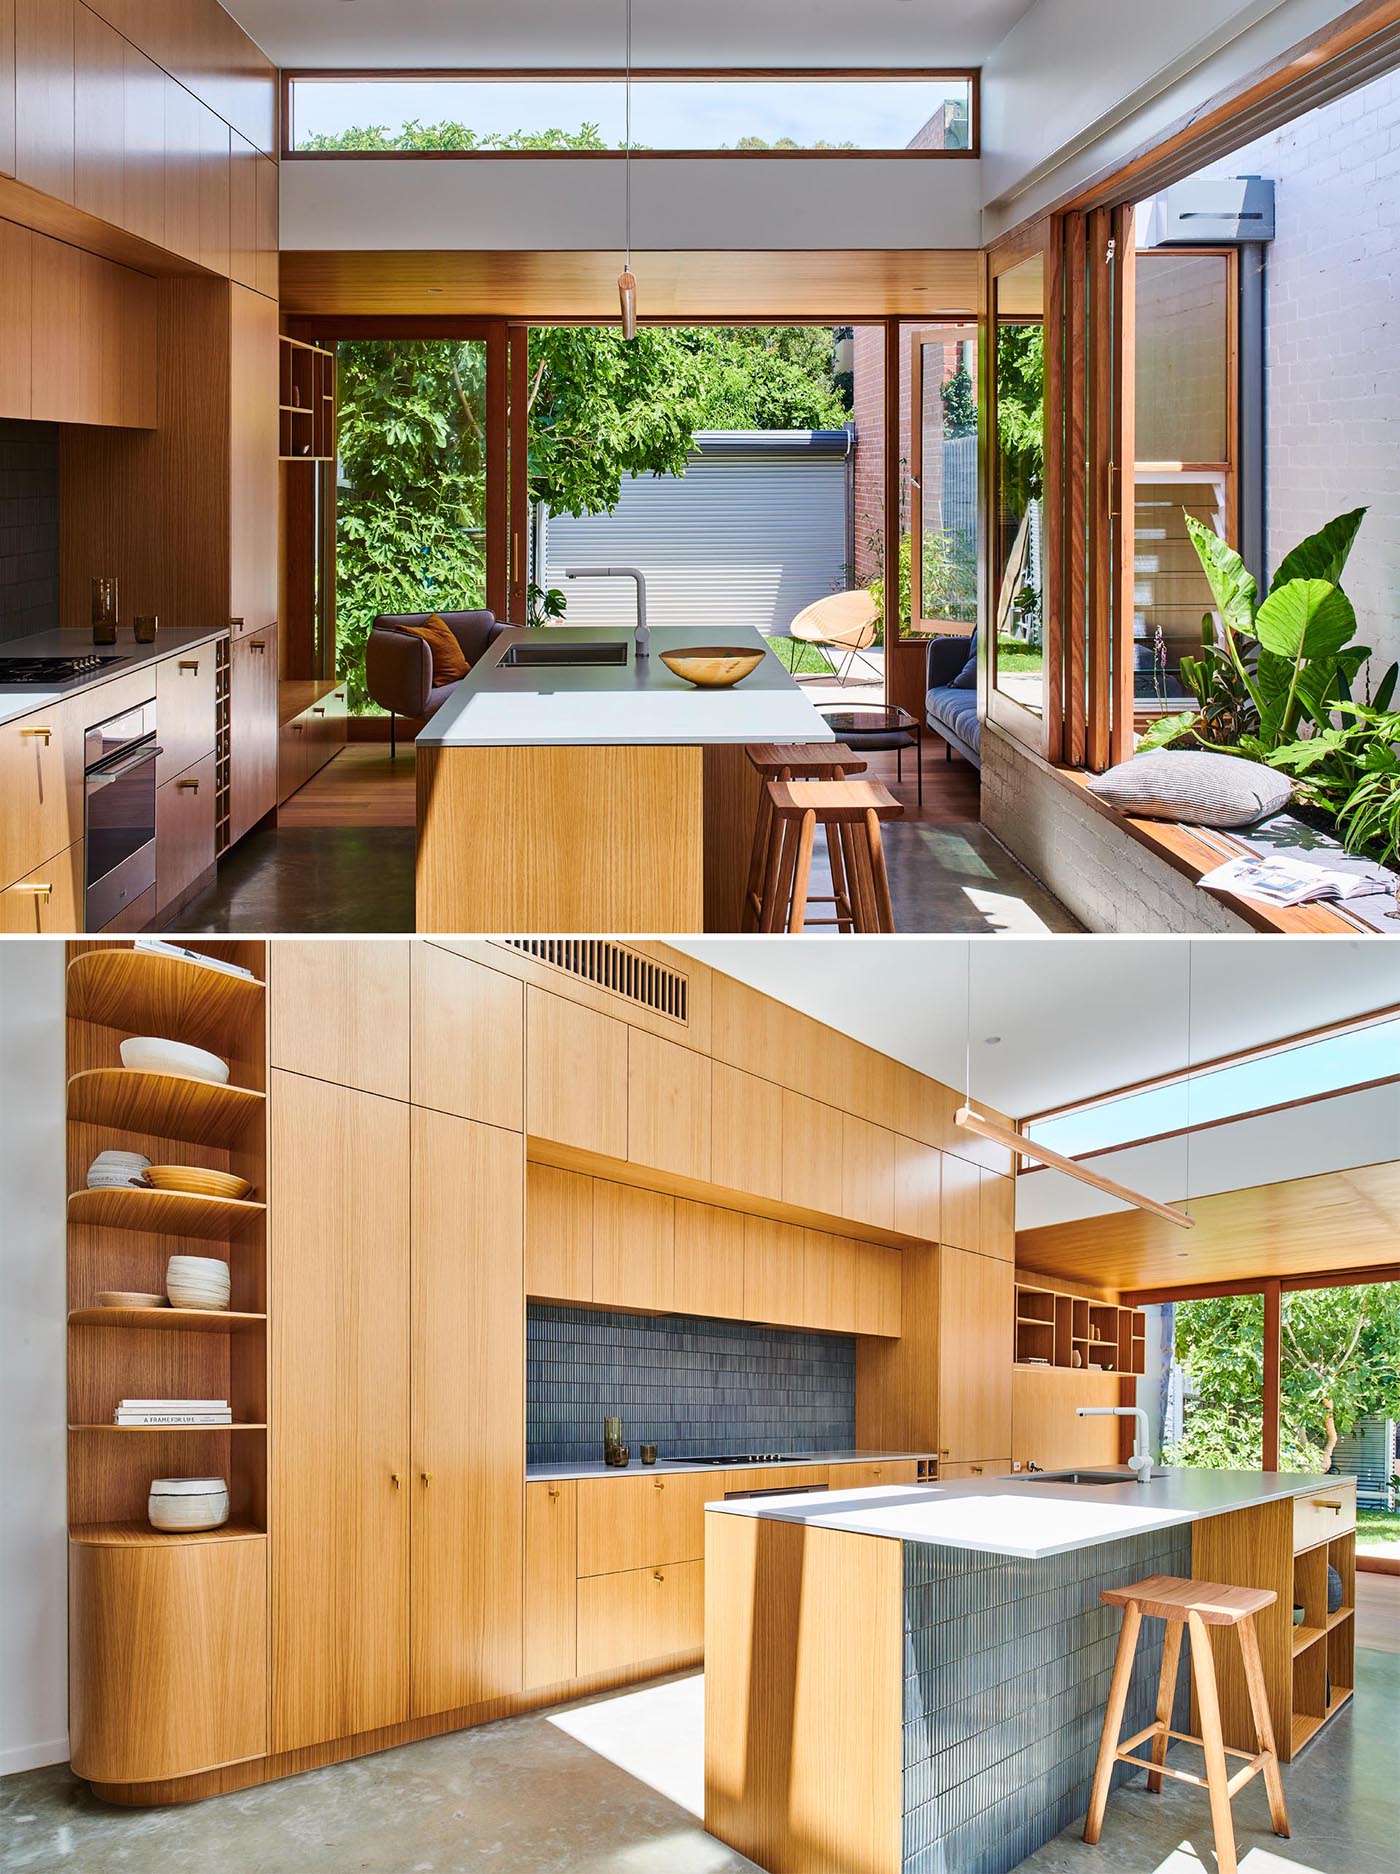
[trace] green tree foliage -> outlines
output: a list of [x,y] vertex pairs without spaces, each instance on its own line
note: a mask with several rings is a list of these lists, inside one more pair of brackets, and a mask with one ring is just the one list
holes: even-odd
[[[1327,1471],[1338,1438],[1349,1435],[1361,1419],[1377,1415],[1400,1417],[1400,1282],[1303,1291],[1283,1297],[1281,1332],[1281,1464],[1286,1470]],[[1207,1468],[1257,1468],[1262,1460],[1263,1309],[1260,1296],[1201,1299],[1177,1306],[1176,1353],[1187,1374],[1191,1397],[1181,1440],[1165,1454],[1168,1462]]]
[[575,133],[556,128],[537,132],[479,132],[454,120],[425,125],[415,120],[406,124],[399,132],[383,126],[357,126],[336,134],[317,134],[306,138],[297,147],[310,152],[345,152],[442,151],[459,152],[517,150],[535,151],[600,150],[607,148],[596,125],[585,124]]
[[977,413],[975,392],[970,373],[965,367],[961,367],[944,381],[941,392],[943,404],[945,436],[952,438],[974,435],[977,429]]

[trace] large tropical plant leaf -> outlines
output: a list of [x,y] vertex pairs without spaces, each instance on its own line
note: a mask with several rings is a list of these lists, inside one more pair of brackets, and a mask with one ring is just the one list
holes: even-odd
[[1316,534],[1303,541],[1287,555],[1274,576],[1270,591],[1277,591],[1294,580],[1319,580],[1338,585],[1360,528],[1369,510],[1362,508],[1335,518]]
[[1185,512],[1186,525],[1221,614],[1230,629],[1252,635],[1255,603],[1258,596],[1258,585],[1241,558],[1222,538],[1190,514]]
[[1296,664],[1301,659],[1334,658],[1353,637],[1357,624],[1353,605],[1337,585],[1323,579],[1298,578],[1274,589],[1259,608],[1255,618],[1255,631],[1262,648]]
[[1191,736],[1201,719],[1197,712],[1187,712],[1158,719],[1136,741],[1136,753],[1144,753],[1172,746],[1184,738],[1195,739]]

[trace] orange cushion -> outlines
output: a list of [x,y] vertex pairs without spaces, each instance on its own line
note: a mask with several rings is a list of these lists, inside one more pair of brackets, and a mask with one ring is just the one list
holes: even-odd
[[427,641],[431,653],[433,686],[458,681],[466,675],[471,667],[457,639],[445,621],[438,614],[433,614],[422,624],[400,624],[396,628]]

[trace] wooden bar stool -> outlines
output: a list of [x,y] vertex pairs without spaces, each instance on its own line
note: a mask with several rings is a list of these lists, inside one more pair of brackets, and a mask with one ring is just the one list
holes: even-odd
[[[778,745],[753,745],[746,751],[762,781],[745,898],[744,929],[757,930],[760,926],[762,884],[772,829],[772,804],[767,794],[767,781],[814,780],[841,780],[866,770],[867,763],[840,742]],[[845,897],[838,840],[829,829],[828,844],[835,894]]]
[[[1254,1616],[1278,1598],[1272,1589],[1243,1588],[1157,1575],[1123,1588],[1103,1591],[1101,1601],[1124,1609],[1084,1836],[1086,1843],[1099,1842],[1115,1761],[1148,1768],[1148,1790],[1160,1794],[1164,1775],[1208,1790],[1219,1874],[1237,1874],[1236,1848],[1230,1803],[1236,1792],[1258,1772],[1264,1775],[1274,1833],[1287,1838],[1289,1826]],[[1209,1627],[1233,1627],[1238,1635],[1257,1746],[1256,1754],[1225,1748]],[[1154,1722],[1124,1742],[1120,1736],[1142,1618],[1161,1618],[1167,1626]],[[1170,1729],[1183,1630],[1189,1628],[1191,1665],[1201,1733],[1200,1737]],[[1164,1765],[1168,1744],[1172,1739],[1201,1745],[1205,1755],[1205,1777]],[[1150,1763],[1130,1754],[1151,1739]],[[1229,1776],[1226,1757],[1242,1758],[1245,1766]]]
[[[893,932],[895,928],[880,823],[903,815],[903,805],[879,781],[770,781],[765,785],[771,808],[770,832],[760,898],[760,930],[801,932],[809,924],[836,924],[840,930],[868,934]],[[833,855],[833,899],[808,899],[811,863],[817,825],[826,828]],[[809,920],[808,902],[834,902],[835,917]]]

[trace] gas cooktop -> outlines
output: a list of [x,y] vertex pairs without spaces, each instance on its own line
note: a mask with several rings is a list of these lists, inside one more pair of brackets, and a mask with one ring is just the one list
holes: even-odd
[[95,675],[106,666],[123,661],[119,654],[103,655],[91,653],[77,656],[31,657],[0,656],[0,685],[35,687],[62,685],[79,681]]
[[742,1454],[715,1454],[696,1456],[668,1457],[662,1461],[668,1464],[716,1467],[733,1465],[762,1464],[799,1461],[790,1454],[778,1453],[746,1453]]

